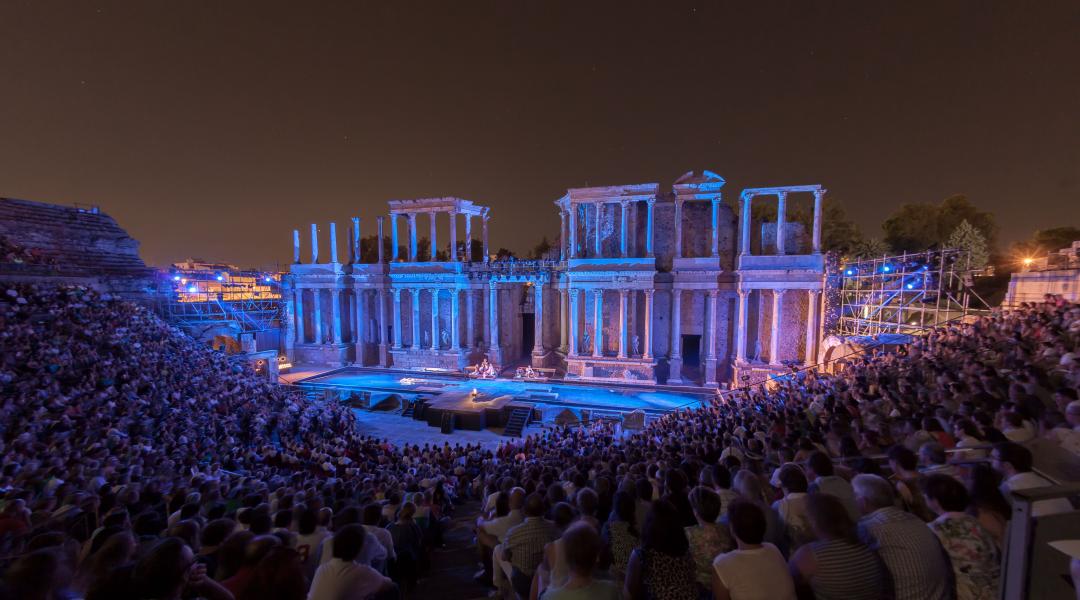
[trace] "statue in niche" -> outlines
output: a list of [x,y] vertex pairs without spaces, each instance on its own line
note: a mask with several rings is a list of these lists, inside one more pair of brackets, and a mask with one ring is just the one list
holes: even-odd
[[762,348],[760,339],[756,339],[755,343],[754,362],[761,362],[761,356]]
[[430,336],[428,332],[424,332],[422,338],[422,342],[424,346],[429,346],[430,344]]
[[587,351],[590,347],[591,338],[589,329],[585,329],[583,333],[583,348]]
[[450,337],[448,331],[444,329],[441,333],[441,339],[442,345],[448,347],[450,343]]
[[640,354],[640,338],[638,335],[634,335],[632,339],[632,355],[636,356]]

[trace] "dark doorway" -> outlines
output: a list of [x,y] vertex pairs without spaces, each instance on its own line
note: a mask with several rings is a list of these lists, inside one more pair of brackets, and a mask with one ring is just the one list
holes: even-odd
[[522,316],[522,357],[530,357],[535,340],[534,327],[535,315],[530,313],[524,313]]
[[701,335],[682,335],[682,350],[683,366],[696,367],[700,365],[700,355]]

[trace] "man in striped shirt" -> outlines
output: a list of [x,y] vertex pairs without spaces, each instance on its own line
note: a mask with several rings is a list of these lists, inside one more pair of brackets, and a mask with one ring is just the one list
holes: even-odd
[[896,508],[891,484],[877,475],[859,474],[853,480],[856,502],[863,516],[858,525],[860,539],[879,554],[889,573],[894,591],[894,600],[947,600],[952,597],[953,585],[946,555],[937,538],[921,519]]

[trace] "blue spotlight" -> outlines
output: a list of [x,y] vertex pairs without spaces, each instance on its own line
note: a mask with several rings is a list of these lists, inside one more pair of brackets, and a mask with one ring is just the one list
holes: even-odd
[[219,281],[223,281],[223,276],[219,274],[216,276],[216,280]]
[[850,276],[854,274],[854,271],[850,268],[845,271],[846,276],[847,275]]
[[188,287],[188,292],[191,293],[195,293],[199,290],[198,289],[197,287],[193,285]]
[[272,280],[272,278],[268,276],[264,278],[265,282],[270,283]]
[[913,283],[909,283],[906,285],[907,289],[912,289],[914,288],[914,284]]
[[173,278],[174,281],[180,281],[181,277],[178,275],[174,275]]
[[891,265],[890,265],[887,264],[882,267],[882,271],[888,273],[889,271],[890,273],[892,269]]

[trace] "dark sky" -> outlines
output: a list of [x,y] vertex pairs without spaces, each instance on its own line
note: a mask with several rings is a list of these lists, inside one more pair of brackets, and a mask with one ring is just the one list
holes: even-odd
[[998,216],[1004,242],[1027,237],[1037,228],[1080,223],[1080,1],[1002,2],[765,2],[729,3],[540,1],[361,2],[5,0],[0,9],[0,196],[100,205],[141,241],[144,258],[157,265],[191,255],[259,266],[290,259],[292,228],[361,215],[369,232],[388,199],[456,194],[493,207],[491,245],[525,249],[543,233],[556,234],[559,220],[552,203],[567,187],[659,181],[665,188],[685,170],[708,168],[726,177],[730,195],[747,186],[822,183],[870,235],[880,235],[879,222],[902,202],[935,201],[960,191]]

